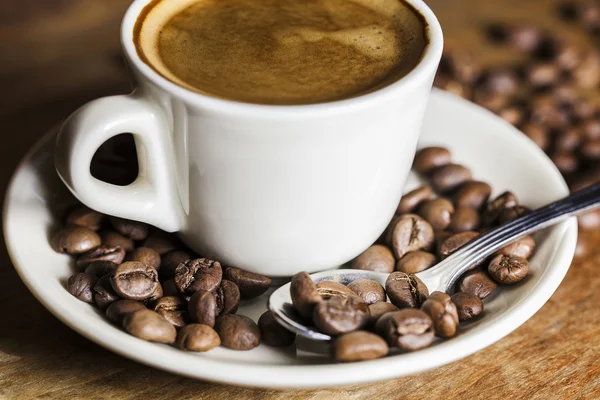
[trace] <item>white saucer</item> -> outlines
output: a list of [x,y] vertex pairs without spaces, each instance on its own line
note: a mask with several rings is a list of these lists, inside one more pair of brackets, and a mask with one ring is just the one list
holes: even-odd
[[[68,256],[54,253],[48,245],[48,237],[57,223],[52,212],[73,199],[54,172],[52,151],[55,132],[51,131],[25,157],[17,169],[7,192],[4,205],[4,233],[10,256],[22,280],[44,306],[71,328],[104,347],[136,361],[179,374],[202,379],[248,386],[290,388],[323,387],[371,382],[419,372],[458,360],[486,347],[507,335],[531,317],[550,297],[563,279],[571,262],[576,245],[577,229],[575,218],[537,234],[538,247],[531,261],[530,277],[515,286],[501,288],[485,302],[485,316],[461,327],[459,335],[451,340],[437,342],[430,348],[414,353],[393,355],[382,359],[359,363],[335,364],[324,358],[295,348],[277,349],[263,345],[251,351],[241,352],[218,348],[206,353],[186,353],[169,346],[145,342],[129,335],[110,324],[95,308],[72,297],[65,289],[65,282],[73,272]],[[434,90],[428,107],[420,145],[441,145],[451,148],[455,161],[471,167],[476,178],[490,182],[497,193],[509,189],[516,193],[522,204],[532,207],[538,207],[568,194],[567,186],[550,160],[528,139],[507,123],[481,108],[449,94]],[[266,308],[267,294],[241,307],[239,312],[256,320]],[[420,183],[413,175],[406,186],[407,190]]]

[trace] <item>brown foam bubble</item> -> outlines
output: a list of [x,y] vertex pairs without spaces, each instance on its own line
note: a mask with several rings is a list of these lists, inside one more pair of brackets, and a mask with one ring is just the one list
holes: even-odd
[[147,63],[168,79],[186,88],[217,97],[245,102],[267,104],[309,104],[349,98],[375,90],[400,78],[414,68],[419,61],[427,43],[426,28],[423,19],[412,7],[400,0],[158,0],[149,4],[138,20],[134,33],[138,52]]

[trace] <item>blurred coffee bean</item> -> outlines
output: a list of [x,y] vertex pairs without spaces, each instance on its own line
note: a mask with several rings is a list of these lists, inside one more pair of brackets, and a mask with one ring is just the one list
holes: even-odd
[[590,254],[591,249],[592,245],[590,242],[592,242],[587,238],[581,236],[583,235],[579,235],[578,238],[576,247],[575,252],[575,257],[576,259],[580,259],[585,257]]
[[502,211],[498,219],[498,223],[501,225],[508,223],[519,217],[528,213],[531,211],[528,207],[517,205],[517,206],[506,208]]
[[144,309],[126,315],[123,319],[123,326],[126,331],[132,335],[144,340],[165,343],[174,343],[177,335],[175,327],[161,315],[151,310]]
[[172,251],[179,249],[181,245],[178,239],[172,234],[161,231],[152,234],[143,242],[142,247],[149,248],[155,251],[161,256],[162,256]]
[[192,256],[188,253],[182,250],[175,250],[165,254],[161,258],[161,262],[159,272],[162,280],[167,280],[173,278],[175,275],[175,271],[179,264],[192,259]]
[[572,104],[576,102],[578,97],[578,90],[574,87],[572,83],[568,82],[561,82],[554,86],[552,94],[554,96],[558,103],[563,104]]
[[581,63],[582,59],[582,55],[580,50],[574,45],[570,43],[561,43],[558,47],[554,62],[555,62],[558,67],[564,71],[572,71]]
[[428,290],[425,284],[415,275],[397,271],[390,274],[386,281],[385,287],[386,293],[391,303],[401,309],[406,308],[417,308],[421,306],[429,294]]
[[555,137],[554,146],[557,152],[572,152],[578,148],[581,143],[581,136],[580,132],[578,128],[571,127],[564,130],[559,131]]
[[497,115],[506,121],[515,126],[520,125],[524,118],[524,114],[521,108],[515,106],[511,106],[502,109],[497,112]]
[[106,311],[106,315],[109,320],[120,327],[125,316],[129,314],[146,308],[143,304],[137,301],[129,300],[117,300],[109,305]]
[[106,217],[105,215],[100,213],[85,206],[79,206],[71,211],[66,219],[66,225],[75,225],[80,226],[96,231],[100,228]]
[[425,201],[418,207],[418,214],[430,223],[434,230],[444,230],[449,226],[454,210],[453,204],[447,199],[442,197],[439,197],[434,199]]
[[519,83],[519,78],[514,68],[503,67],[499,67],[491,70],[484,76],[481,84],[483,88],[495,94],[506,96],[511,96],[515,94],[518,89]]
[[137,247],[128,257],[128,261],[137,261],[152,267],[157,270],[161,267],[161,258],[158,252],[151,248],[145,247]]
[[178,296],[181,294],[177,288],[177,286],[173,278],[162,282],[163,292],[163,296]]
[[469,52],[458,49],[449,41],[445,44],[443,54],[440,63],[440,71],[454,76],[462,83],[469,85],[478,80],[481,74],[481,67]]
[[542,39],[542,34],[537,27],[529,25],[523,25],[521,26],[514,26],[509,29],[507,37],[510,46],[520,51],[527,52],[531,52],[538,48]]
[[582,157],[587,160],[594,160],[592,161],[600,160],[600,139],[593,140],[586,140],[580,147],[579,151]]
[[557,167],[562,174],[566,175],[576,171],[579,166],[579,161],[575,155],[571,152],[558,152],[551,155],[550,158]]
[[99,279],[96,283],[93,288],[94,296],[94,301],[97,306],[102,310],[106,309],[111,303],[120,299],[120,296],[116,293],[112,287],[111,282],[111,275],[105,275]]
[[592,89],[597,87],[600,82],[600,54],[595,50],[589,52],[583,56],[581,63],[573,70],[573,78],[576,85],[583,89]]
[[266,276],[254,273],[233,267],[227,267],[224,272],[224,278],[236,284],[239,289],[241,296],[246,299],[249,299],[257,297],[261,295],[267,291],[271,285],[271,279]]
[[493,291],[497,289],[497,284],[489,277],[487,273],[477,268],[468,271],[459,278],[458,285],[458,290],[476,296],[482,300],[489,296]]
[[577,217],[578,221],[578,227],[582,230],[597,230],[600,226],[600,209],[595,209],[581,214]]
[[428,250],[432,248],[434,241],[434,232],[432,227],[426,220],[415,214],[405,214],[398,218],[389,231],[388,242],[391,246],[396,258],[402,258],[403,255],[411,251],[422,250]]
[[532,236],[529,235],[515,241],[504,247],[495,253],[496,255],[501,254],[512,255],[527,259],[532,255],[536,245],[534,240]]
[[174,326],[177,328],[182,328],[187,324],[188,314],[187,312],[188,306],[186,301],[177,296],[169,296],[160,298],[155,304],[153,308],[157,313],[161,315]]
[[451,221],[449,228],[452,232],[457,233],[468,231],[475,231],[479,229],[480,225],[480,217],[478,212],[476,209],[469,207],[460,207],[455,210],[452,216]]
[[384,245],[377,244],[371,246],[351,262],[351,269],[369,270],[374,271],[391,273],[394,269],[395,259],[391,249]]
[[136,261],[130,261],[119,265],[116,271],[111,277],[111,284],[115,292],[124,299],[135,300],[144,300],[149,298],[155,291],[159,283],[157,271],[152,267]]
[[100,278],[108,274],[113,274],[116,270],[119,265],[111,261],[93,261],[87,265],[84,271],[86,273]]
[[544,151],[548,149],[550,144],[549,134],[546,128],[539,124],[529,123],[522,127],[522,132],[526,135],[539,147]]
[[436,168],[449,164],[451,161],[451,155],[448,149],[441,147],[427,147],[417,151],[413,163],[413,167],[419,174],[426,174]]
[[204,258],[189,260],[183,262],[176,268],[174,276],[175,282],[180,292],[185,293],[192,294],[198,290],[214,291],[222,281],[222,268],[219,262]]
[[470,241],[479,236],[479,233],[474,231],[468,231],[464,232],[458,233],[447,238],[442,244],[440,250],[439,255],[442,260],[450,255]]
[[67,291],[72,295],[78,299],[87,303],[93,303],[93,288],[96,283],[98,279],[95,275],[84,273],[78,273],[69,277],[67,284]]
[[453,163],[438,167],[431,171],[430,178],[433,189],[437,192],[443,194],[451,192],[456,189],[464,183],[472,179],[472,175],[470,170],[464,166],[459,164],[451,164]]
[[83,254],[77,259],[76,263],[78,267],[85,267],[91,263],[97,261],[109,261],[118,264],[122,263],[125,257],[125,250],[118,247],[114,248],[105,246],[99,246]]
[[276,347],[289,346],[293,344],[296,338],[295,334],[285,328],[277,322],[272,311],[268,310],[261,315],[258,321],[258,326],[260,330],[262,342],[269,346]]
[[518,201],[515,195],[509,191],[504,192],[488,203],[482,215],[482,221],[485,226],[490,226],[498,222],[500,216],[504,209],[512,207],[518,205]]
[[556,103],[555,99],[549,96],[541,96],[534,99],[531,104],[530,123],[539,124],[552,129],[561,129],[566,127],[569,125],[570,121],[569,113],[565,110],[560,108]]
[[421,310],[429,315],[433,323],[435,334],[440,337],[445,338],[449,338],[455,335],[459,320],[456,305],[451,300],[450,296],[442,292],[437,291],[432,293],[423,304]]
[[405,351],[414,351],[430,346],[434,339],[434,334],[433,323],[427,313],[417,309],[406,309],[385,314],[377,323],[390,346],[397,347]]
[[592,118],[594,114],[598,111],[598,108],[590,99],[581,97],[573,101],[573,112],[576,117],[581,120],[587,120]]
[[303,317],[308,318],[312,317],[314,306],[323,300],[314,283],[307,272],[301,272],[294,275],[292,278],[290,286],[290,293],[292,302],[295,308]]
[[347,286],[339,282],[327,280],[317,282],[316,286],[317,290],[322,298],[327,299],[333,296],[340,296],[344,297],[350,295],[352,296],[357,294]]
[[502,109],[508,106],[510,100],[510,96],[498,93],[496,93],[491,90],[484,87],[479,87],[474,90],[473,95],[473,101],[477,104],[485,108],[494,112],[498,112]]
[[378,302],[369,305],[369,320],[367,325],[370,329],[374,329],[376,323],[379,318],[385,314],[389,312],[398,311],[398,307],[390,303],[386,302]]
[[591,119],[584,122],[582,126],[582,133],[587,140],[595,140],[600,139],[600,118],[598,119]]
[[529,268],[529,262],[524,258],[509,254],[500,254],[492,258],[488,266],[488,272],[495,281],[502,284],[513,284],[523,279],[527,275]]
[[565,20],[570,21],[574,20],[579,18],[581,5],[583,2],[580,0],[559,0],[558,3],[557,9],[560,17]]
[[454,197],[454,203],[457,208],[469,207],[477,210],[483,207],[486,203],[491,193],[491,186],[485,182],[477,181],[468,181],[459,188]]
[[430,186],[422,186],[403,195],[397,208],[396,214],[403,214],[412,212],[423,202],[431,199],[433,194],[432,190]]
[[133,240],[144,240],[148,235],[148,225],[140,222],[128,220],[116,217],[110,217],[109,219],[114,229],[120,234]]
[[104,231],[100,233],[102,244],[103,246],[112,247],[117,247],[121,248],[127,252],[133,251],[134,247],[134,243],[132,239],[127,238],[116,232],[111,230],[107,230],[109,231]]
[[549,62],[543,63],[538,63],[528,66],[526,72],[526,76],[527,82],[535,88],[543,87],[547,87],[555,84],[560,76],[560,71],[557,65]]
[[396,270],[403,272],[407,274],[415,274],[419,272],[423,271],[431,267],[437,262],[437,258],[434,254],[422,251],[413,251],[408,253],[407,253],[397,262],[396,266]]
[[456,95],[463,98],[468,99],[471,97],[471,91],[469,86],[461,82],[446,75],[441,75],[439,74],[435,77],[433,85],[438,88],[446,91]]
[[386,301],[386,293],[383,287],[377,282],[373,280],[367,279],[358,279],[349,283],[347,286],[350,289],[364,301],[368,305],[378,302]]
[[384,339],[377,335],[366,331],[357,331],[342,335],[334,339],[331,345],[331,356],[334,360],[344,362],[351,362],[381,358],[388,353],[388,345]]
[[205,325],[199,324],[190,324],[183,327],[178,333],[176,341],[176,345],[179,349],[183,350],[199,352],[205,352],[219,346],[221,343],[219,336],[215,330]]
[[466,321],[481,314],[484,309],[483,303],[480,298],[472,294],[467,293],[463,292],[458,292],[451,296],[451,300],[456,306],[457,311],[460,322]]
[[53,250],[59,253],[78,254],[84,253],[100,245],[102,241],[96,232],[88,228],[74,225],[70,225],[63,228],[56,232],[52,238],[50,243]]
[[369,316],[369,312],[368,305],[354,296],[342,297],[338,296],[334,296],[315,305],[313,312],[313,323],[320,332],[333,336],[354,331],[366,326]]

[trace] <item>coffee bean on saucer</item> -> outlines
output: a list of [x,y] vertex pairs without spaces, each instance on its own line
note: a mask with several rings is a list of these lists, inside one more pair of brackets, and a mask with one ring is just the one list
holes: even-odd
[[128,252],[133,251],[135,246],[133,240],[129,239],[114,231],[110,230],[101,232],[102,245],[108,247],[114,247],[112,248],[118,247]]
[[458,292],[451,296],[451,301],[455,304],[460,322],[466,321],[481,314],[484,308],[483,302],[475,295],[463,292]]
[[215,330],[208,326],[200,324],[189,324],[180,329],[177,335],[176,345],[179,349],[183,350],[199,352],[205,352],[219,346],[221,343],[219,336]]
[[260,331],[256,323],[246,316],[234,314],[228,314],[221,317],[216,321],[215,330],[218,334],[223,345],[228,348],[235,350],[250,350],[256,347],[260,344],[261,336]]
[[498,222],[502,225],[510,222],[519,217],[520,217],[532,211],[528,207],[517,205],[517,206],[506,208],[501,212]]
[[384,288],[377,282],[373,280],[367,279],[359,279],[351,282],[346,286],[353,291],[357,295],[368,305],[386,300],[386,294]]
[[521,128],[524,134],[530,138],[534,143],[544,151],[548,149],[550,145],[549,135],[546,128],[539,124],[529,123]]
[[126,237],[136,241],[140,240],[144,240],[148,235],[148,225],[140,222],[134,221],[129,220],[116,217],[110,217],[109,219],[113,227],[117,232]]
[[215,297],[216,301],[216,307],[217,315],[223,315],[232,313],[236,313],[240,302],[240,291],[238,287],[234,282],[224,279],[223,279],[220,284],[213,293]]
[[454,190],[464,183],[472,179],[471,171],[467,168],[458,164],[448,164],[443,166],[435,168],[430,175],[431,184],[435,191],[443,194],[448,193]]
[[124,318],[126,315],[146,308],[143,304],[137,301],[129,300],[117,300],[110,304],[106,309],[106,315],[109,320],[110,321],[115,324],[121,326]]
[[439,255],[442,260],[447,257],[466,244],[478,236],[479,236],[479,233],[474,231],[468,231],[464,232],[458,233],[447,238],[442,244],[440,248]]
[[421,306],[429,294],[427,287],[416,275],[408,274],[397,271],[389,275],[385,285],[386,293],[391,303],[401,309],[406,308],[416,308]]
[[147,299],[153,295],[159,284],[157,271],[152,267],[136,261],[129,261],[119,265],[111,278],[111,285],[116,293],[125,299],[134,300],[143,300]]
[[334,296],[315,305],[313,312],[313,323],[320,332],[333,336],[357,330],[362,328],[367,324],[369,317],[369,312],[368,305],[354,296],[341,297],[339,296]]
[[389,313],[380,318],[378,322],[389,346],[393,347],[397,347],[405,351],[415,351],[430,346],[434,339],[434,332],[433,323],[428,315],[424,312],[418,309],[405,309],[398,311]]
[[384,357],[389,351],[386,341],[379,336],[366,331],[356,331],[344,334],[334,339],[331,346],[331,355],[333,359],[337,361],[348,362],[374,359]]
[[430,186],[422,186],[413,190],[402,196],[396,212],[399,214],[403,214],[412,212],[423,202],[431,199],[433,194],[432,190]]
[[187,323],[188,316],[187,311],[187,303],[181,297],[176,296],[161,297],[154,305],[153,309],[159,314],[163,316],[163,317],[177,328],[183,328]]
[[102,277],[98,280],[94,286],[93,290],[94,294],[94,301],[97,306],[102,310],[106,309],[111,303],[120,299],[120,296],[116,293],[112,287],[111,282],[111,275],[109,274]]
[[579,166],[579,161],[575,155],[571,152],[559,152],[551,155],[550,158],[552,161],[563,175],[567,175],[577,170]]
[[160,267],[159,272],[161,279],[166,280],[173,278],[175,275],[175,271],[179,264],[192,259],[192,256],[188,253],[184,251],[180,250],[175,250],[166,254],[161,257],[161,263]]
[[61,229],[53,236],[50,244],[54,251],[59,253],[78,254],[84,253],[100,245],[101,244],[101,240],[97,233],[88,228],[74,225],[70,225]]
[[450,296],[445,293],[437,291],[432,293],[423,304],[421,310],[428,314],[433,322],[435,334],[440,337],[447,338],[454,336],[459,322],[459,318],[455,304],[451,300]]
[[322,301],[322,298],[318,291],[316,286],[307,272],[301,272],[294,275],[291,280],[290,289],[291,300],[295,308],[303,317],[308,318],[312,317],[315,305]]
[[214,327],[216,319],[219,313],[217,309],[216,297],[210,292],[203,290],[197,290],[191,297],[188,303],[188,313],[189,317],[192,322],[206,325],[210,327]]
[[123,319],[123,326],[126,331],[132,335],[144,340],[163,343],[174,343],[177,335],[175,327],[161,315],[154,311],[146,309],[127,314]]
[[488,203],[486,208],[482,215],[482,221],[485,226],[490,226],[498,222],[498,218],[499,218],[504,209],[512,207],[518,205],[518,201],[515,195],[511,191],[506,191],[498,196],[493,200]]
[[502,284],[513,284],[522,280],[527,275],[529,268],[529,262],[524,258],[509,254],[499,254],[490,261],[488,268],[488,272],[495,281]]
[[459,188],[454,197],[454,203],[456,208],[461,208],[466,207],[478,210],[482,208],[486,203],[491,193],[491,186],[485,182],[477,181],[468,181]]
[[393,254],[389,247],[379,244],[371,246],[351,262],[351,269],[367,270],[391,273],[394,269],[395,259]]
[[68,292],[78,299],[87,303],[93,303],[93,288],[96,283],[98,279],[95,275],[84,273],[78,273],[69,277],[67,284],[67,288]]
[[349,287],[341,283],[335,281],[325,280],[317,283],[316,286],[318,292],[322,298],[327,299],[334,296],[340,296],[344,297],[356,295],[356,293]]
[[259,296],[266,292],[271,285],[271,279],[266,276],[254,273],[233,267],[227,267],[224,271],[224,278],[235,283],[239,289],[241,296],[246,299],[251,299]]
[[95,248],[79,256],[76,263],[80,267],[85,267],[91,263],[97,261],[109,261],[118,264],[122,263],[125,257],[125,250],[118,247],[108,247],[103,245]]
[[452,232],[459,233],[467,231],[474,231],[480,228],[480,216],[476,209],[468,207],[462,207],[456,209],[452,216],[450,224],[448,227]]
[[176,268],[174,278],[178,288],[181,293],[187,293],[192,294],[198,290],[214,291],[222,281],[222,269],[221,264],[217,261],[210,260],[205,258],[189,260],[183,262]]
[[268,310],[261,315],[258,321],[258,326],[260,330],[262,342],[269,346],[276,347],[280,347],[292,345],[295,341],[296,335],[292,332],[286,329],[277,322],[272,311]]
[[434,230],[445,230],[451,222],[452,215],[454,211],[454,205],[447,199],[439,196],[438,198],[424,201],[418,208],[418,214],[430,223]]
[[423,271],[429,268],[434,265],[438,261],[435,255],[431,253],[420,251],[413,251],[408,253],[407,253],[397,262],[396,266],[396,270],[403,272],[407,274],[415,274],[419,272]]
[[150,248],[146,247],[137,247],[128,257],[128,261],[133,261],[140,262],[147,265],[152,267],[157,270],[161,267],[161,258],[158,252]]
[[80,226],[96,231],[100,228],[106,217],[105,215],[100,213],[85,206],[80,206],[70,212],[66,219],[66,225],[75,225]]
[[405,254],[411,251],[422,250],[430,250],[434,241],[434,232],[432,227],[426,220],[415,214],[404,214],[392,222],[386,239],[391,246],[393,250],[395,257],[399,259]]
[[86,273],[100,278],[108,274],[113,274],[116,270],[119,265],[111,261],[93,261],[87,265],[84,271]]
[[414,158],[413,167],[419,174],[427,174],[435,168],[449,164],[451,161],[451,155],[448,149],[441,147],[427,147],[417,151]]
[[367,325],[370,329],[373,329],[378,319],[387,313],[400,310],[396,306],[390,303],[386,302],[378,302],[369,305],[369,319]]
[[467,293],[474,295],[483,300],[493,292],[497,288],[497,284],[483,271],[477,268],[475,268],[465,273],[459,278],[458,285],[458,290]]
[[147,237],[142,246],[146,248],[149,248],[155,251],[161,256],[162,256],[181,247],[178,239],[174,235],[159,231]]
[[500,254],[504,254],[517,256],[522,258],[527,259],[532,255],[535,248],[535,240],[529,235],[515,241],[499,250],[496,255]]

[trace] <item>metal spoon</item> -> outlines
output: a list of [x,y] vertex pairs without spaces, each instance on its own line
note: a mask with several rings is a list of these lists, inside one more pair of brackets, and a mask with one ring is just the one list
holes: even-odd
[[[434,291],[441,291],[445,292],[451,289],[456,280],[469,268],[508,244],[518,239],[595,207],[600,204],[600,182],[557,201],[537,209],[506,224],[496,228],[476,238],[445,259],[429,269],[416,274],[427,286],[430,293]],[[305,325],[293,308],[290,295],[290,283],[287,283],[271,294],[269,301],[269,308],[274,314],[278,322],[288,329],[300,335],[313,340],[328,341],[331,337]],[[311,274],[313,281],[331,280],[346,284],[354,280],[363,278],[375,280],[384,286],[388,273],[349,269],[338,269]]]

